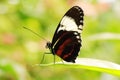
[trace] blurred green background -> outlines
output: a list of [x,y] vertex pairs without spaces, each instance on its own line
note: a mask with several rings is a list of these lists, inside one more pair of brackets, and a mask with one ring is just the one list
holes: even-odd
[[[49,50],[45,48],[46,42],[51,40],[53,36],[55,30],[59,22],[66,11],[74,5],[77,5],[83,8],[85,14],[84,21],[84,27],[82,35],[82,47],[79,56],[81,58],[93,58],[110,61],[115,63],[120,64],[120,27],[119,29],[120,23],[120,1],[118,0],[0,0],[0,80],[120,80],[119,78],[105,73],[103,73],[81,69],[72,69],[68,67],[69,68],[61,68],[47,67],[33,66],[36,64],[40,64],[40,62],[44,53],[45,52],[49,52]],[[44,61],[45,64],[53,62],[53,56],[51,55],[46,55]],[[46,39],[45,41],[41,38],[32,33],[27,30],[26,30],[22,27],[24,26],[32,30],[40,35]],[[60,60],[57,56],[56,61],[60,61]]]

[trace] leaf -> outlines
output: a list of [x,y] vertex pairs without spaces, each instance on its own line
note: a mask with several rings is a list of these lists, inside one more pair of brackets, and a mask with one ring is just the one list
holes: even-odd
[[[16,80],[26,80],[26,78],[29,78],[28,74],[25,68],[21,65],[11,60],[7,59],[0,59],[0,69],[1,73],[0,74],[0,78],[11,79]],[[2,79],[0,79],[0,80],[1,80]]]
[[36,64],[36,66],[54,66],[52,65],[59,67],[57,66],[64,67],[68,67],[68,66],[72,68],[79,68],[91,70],[95,71],[104,72],[117,76],[120,76],[120,65],[116,64],[112,62],[102,60],[87,58],[78,58],[76,61],[76,63],[72,63],[64,62],[65,63],[61,62],[57,62],[54,64],[55,63],[45,64]]
[[88,40],[94,41],[95,40],[111,40],[109,39],[113,40],[112,39],[120,40],[120,34],[116,33],[112,33],[106,32],[107,33],[102,33],[93,35],[89,37],[88,36]]

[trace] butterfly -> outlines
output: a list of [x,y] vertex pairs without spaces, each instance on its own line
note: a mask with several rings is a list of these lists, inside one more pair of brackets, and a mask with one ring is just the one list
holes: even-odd
[[56,55],[60,57],[62,59],[67,62],[70,62],[75,63],[75,61],[77,57],[79,52],[82,45],[81,44],[82,40],[81,39],[81,35],[80,35],[83,29],[83,22],[84,18],[83,20],[84,15],[83,10],[78,6],[74,6],[68,10],[63,17],[58,25],[57,29],[56,30],[52,39],[52,42],[47,42],[46,47],[50,49],[51,53],[55,56]]

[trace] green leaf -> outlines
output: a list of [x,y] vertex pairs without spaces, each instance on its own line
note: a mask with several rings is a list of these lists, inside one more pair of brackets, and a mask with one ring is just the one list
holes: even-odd
[[88,36],[88,40],[93,40],[91,41],[98,40],[111,40],[109,39],[113,40],[112,39],[120,40],[120,34],[116,33],[113,33],[107,32],[105,33],[101,33],[93,35],[89,37]]
[[45,64],[37,64],[34,66],[53,66],[53,65],[57,67],[68,67],[69,65],[69,68],[80,68],[90,70],[102,72],[108,73],[116,76],[120,76],[120,65],[117,64],[112,62],[101,60],[96,59],[84,58],[78,58],[76,61],[76,63],[72,63],[64,62],[65,63],[61,62],[57,62],[54,64],[55,63]]
[[7,59],[0,59],[0,80],[6,80],[10,79],[17,80],[27,80],[25,79],[29,78],[28,74],[25,68],[21,65],[11,60]]

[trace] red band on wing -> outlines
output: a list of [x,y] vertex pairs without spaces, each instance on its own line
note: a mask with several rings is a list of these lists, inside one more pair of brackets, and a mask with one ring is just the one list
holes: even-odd
[[63,56],[63,60],[64,59],[71,55],[74,49],[72,49],[71,52]]
[[63,43],[58,49],[56,53],[59,57],[61,55],[63,51],[67,44],[68,45],[72,40],[71,39],[67,39],[67,40],[63,42]]

